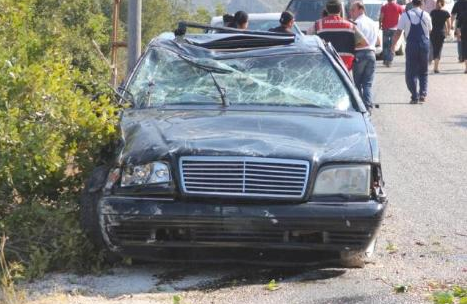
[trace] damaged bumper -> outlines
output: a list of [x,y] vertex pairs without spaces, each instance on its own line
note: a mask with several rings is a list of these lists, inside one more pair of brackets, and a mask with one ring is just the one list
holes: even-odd
[[153,255],[163,249],[187,248],[198,249],[206,248],[215,249],[223,248],[238,249],[259,249],[317,251],[330,251],[334,252],[351,251],[364,251],[375,237],[380,225],[386,205],[376,201],[344,203],[325,203],[309,202],[297,204],[261,203],[220,203],[180,202],[165,198],[144,198],[108,196],[100,200],[100,221],[104,238],[111,250],[146,259],[158,259]]

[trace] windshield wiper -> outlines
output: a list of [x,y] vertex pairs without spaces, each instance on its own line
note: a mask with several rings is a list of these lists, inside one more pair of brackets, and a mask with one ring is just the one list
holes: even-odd
[[193,60],[186,56],[180,55],[181,54],[177,55],[186,62],[191,65],[207,72],[210,74],[216,88],[219,91],[222,102],[223,107],[226,107],[230,105],[227,99],[226,98],[226,92],[225,88],[221,87],[219,83],[215,77],[214,78],[214,73],[219,74],[229,74],[234,72],[231,70],[200,63]]
[[221,98],[223,107],[227,107],[231,105],[230,104],[226,98],[226,92],[225,88],[221,87],[218,82],[214,76],[212,72],[209,72],[218,91],[219,91]]

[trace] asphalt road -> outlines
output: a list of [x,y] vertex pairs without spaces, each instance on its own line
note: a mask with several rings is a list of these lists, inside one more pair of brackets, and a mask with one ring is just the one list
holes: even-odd
[[[378,242],[375,262],[366,265],[365,269],[308,268],[276,269],[235,265],[211,266],[189,266],[136,265],[132,267],[117,269],[106,275],[98,277],[79,277],[67,274],[56,274],[29,286],[40,303],[113,303],[117,304],[150,303],[175,303],[173,295],[180,295],[182,304],[197,303],[318,303],[429,303],[428,296],[431,290],[455,283],[467,285],[467,75],[463,73],[463,66],[457,62],[453,44],[446,44],[440,75],[430,73],[428,102],[421,105],[409,105],[409,96],[404,80],[404,57],[398,57],[391,69],[378,64],[375,88],[376,101],[381,107],[373,112],[372,119],[377,129],[382,153],[383,170],[390,202]],[[264,288],[272,278],[278,282],[279,290],[271,291]],[[399,284],[410,286],[407,293],[394,293],[394,287]],[[43,296],[55,292],[51,298]]]

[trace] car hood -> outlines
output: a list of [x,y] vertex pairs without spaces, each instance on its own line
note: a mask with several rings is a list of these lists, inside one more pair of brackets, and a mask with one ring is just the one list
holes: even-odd
[[122,116],[121,127],[124,145],[120,158],[121,163],[141,164],[160,159],[174,160],[183,155],[227,156],[243,156],[300,159],[319,162],[336,161],[351,161],[372,162],[372,154],[366,125],[362,114],[358,112],[343,112],[319,109],[296,112],[274,112],[221,110],[167,110],[146,109],[142,110],[126,110]]

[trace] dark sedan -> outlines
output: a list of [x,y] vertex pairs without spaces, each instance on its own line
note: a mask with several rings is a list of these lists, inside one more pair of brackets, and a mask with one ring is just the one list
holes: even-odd
[[[364,255],[372,252],[386,205],[377,138],[368,114],[339,58],[331,47],[315,37],[296,37],[287,35],[232,30],[224,34],[174,35],[165,34],[152,41],[122,91],[122,100],[132,104],[121,113],[121,140],[114,159],[96,169],[87,184],[82,197],[82,223],[94,242],[114,253],[151,260],[246,260],[250,262],[272,261],[274,257],[283,263],[306,263],[315,253],[328,258],[337,257],[346,265],[360,264]],[[239,252],[249,255],[242,258]]]

